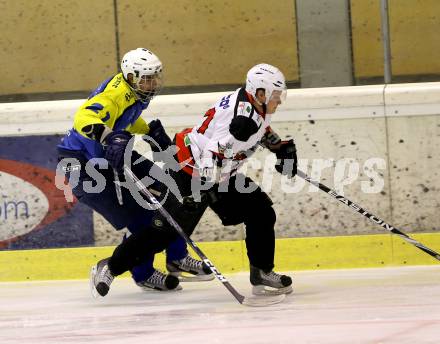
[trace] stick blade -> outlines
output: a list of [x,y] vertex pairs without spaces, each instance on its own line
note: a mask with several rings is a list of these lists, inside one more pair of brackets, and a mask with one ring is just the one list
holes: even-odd
[[97,290],[94,284],[94,279],[97,272],[97,268],[96,265],[92,267],[90,272],[89,283],[91,294],[94,299],[97,299],[99,295]]
[[259,296],[245,297],[242,303],[244,305],[254,307],[263,307],[272,305],[277,304],[281,302],[285,299],[286,295],[284,294],[280,294],[282,295],[266,296]]

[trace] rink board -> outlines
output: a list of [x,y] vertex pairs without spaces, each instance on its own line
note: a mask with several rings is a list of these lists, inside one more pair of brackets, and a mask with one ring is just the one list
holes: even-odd
[[[398,237],[393,235],[377,235],[301,238],[277,239],[275,264],[277,271],[350,268],[414,265],[425,265],[436,264],[440,262]],[[88,277],[90,267],[100,259],[110,255],[115,247],[85,247],[78,248],[5,251],[0,251],[0,281],[50,280],[81,279]],[[221,242],[203,242],[198,244],[200,248],[219,270],[224,274],[248,270],[248,263],[244,241],[223,241]],[[434,250],[440,252],[440,233],[424,233],[410,236]],[[157,254],[155,266],[164,269],[164,254]]]

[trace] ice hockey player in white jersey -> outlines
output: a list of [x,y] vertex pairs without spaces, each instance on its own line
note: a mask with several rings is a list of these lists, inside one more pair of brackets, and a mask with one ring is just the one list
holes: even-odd
[[210,186],[202,185],[202,194],[207,195],[208,205],[220,218],[225,226],[244,223],[246,228],[246,241],[247,252],[250,263],[250,281],[253,286],[253,294],[292,293],[292,279],[288,276],[279,274],[273,271],[274,265],[275,239],[274,227],[276,218],[271,199],[249,178],[237,173],[237,169],[261,145],[275,153],[278,159],[275,167],[277,171],[290,177],[295,176],[297,159],[294,140],[283,141],[270,127],[271,118],[287,95],[284,74],[277,68],[267,64],[258,64],[247,72],[246,86],[238,89],[234,92],[221,98],[212,108],[207,111],[202,122],[193,128],[187,129],[177,134],[175,140],[177,147],[177,159],[182,169],[177,173],[176,180],[182,194],[190,196],[194,195],[195,180],[205,181]]

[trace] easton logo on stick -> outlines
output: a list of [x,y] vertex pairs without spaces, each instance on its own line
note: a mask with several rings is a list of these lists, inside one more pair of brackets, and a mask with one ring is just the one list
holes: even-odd
[[358,212],[367,217],[374,222],[378,224],[384,228],[390,231],[392,231],[396,229],[392,226],[388,224],[383,220],[371,214],[367,211],[365,210],[355,203],[338,194],[334,191],[330,189],[327,193],[334,197],[339,201],[349,206]]

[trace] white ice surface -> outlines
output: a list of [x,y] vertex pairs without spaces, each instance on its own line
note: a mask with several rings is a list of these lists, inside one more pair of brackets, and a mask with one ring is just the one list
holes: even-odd
[[[177,292],[142,292],[128,279],[116,279],[108,295],[100,300],[91,299],[87,281],[0,283],[0,343],[144,343],[148,344],[185,343],[397,343],[440,343],[440,266],[420,267],[290,272],[294,279],[294,293],[290,295],[280,304],[264,308],[251,308],[239,304],[219,281],[188,283],[183,284],[184,290]],[[232,285],[243,294],[251,295],[247,272],[228,276]]]

